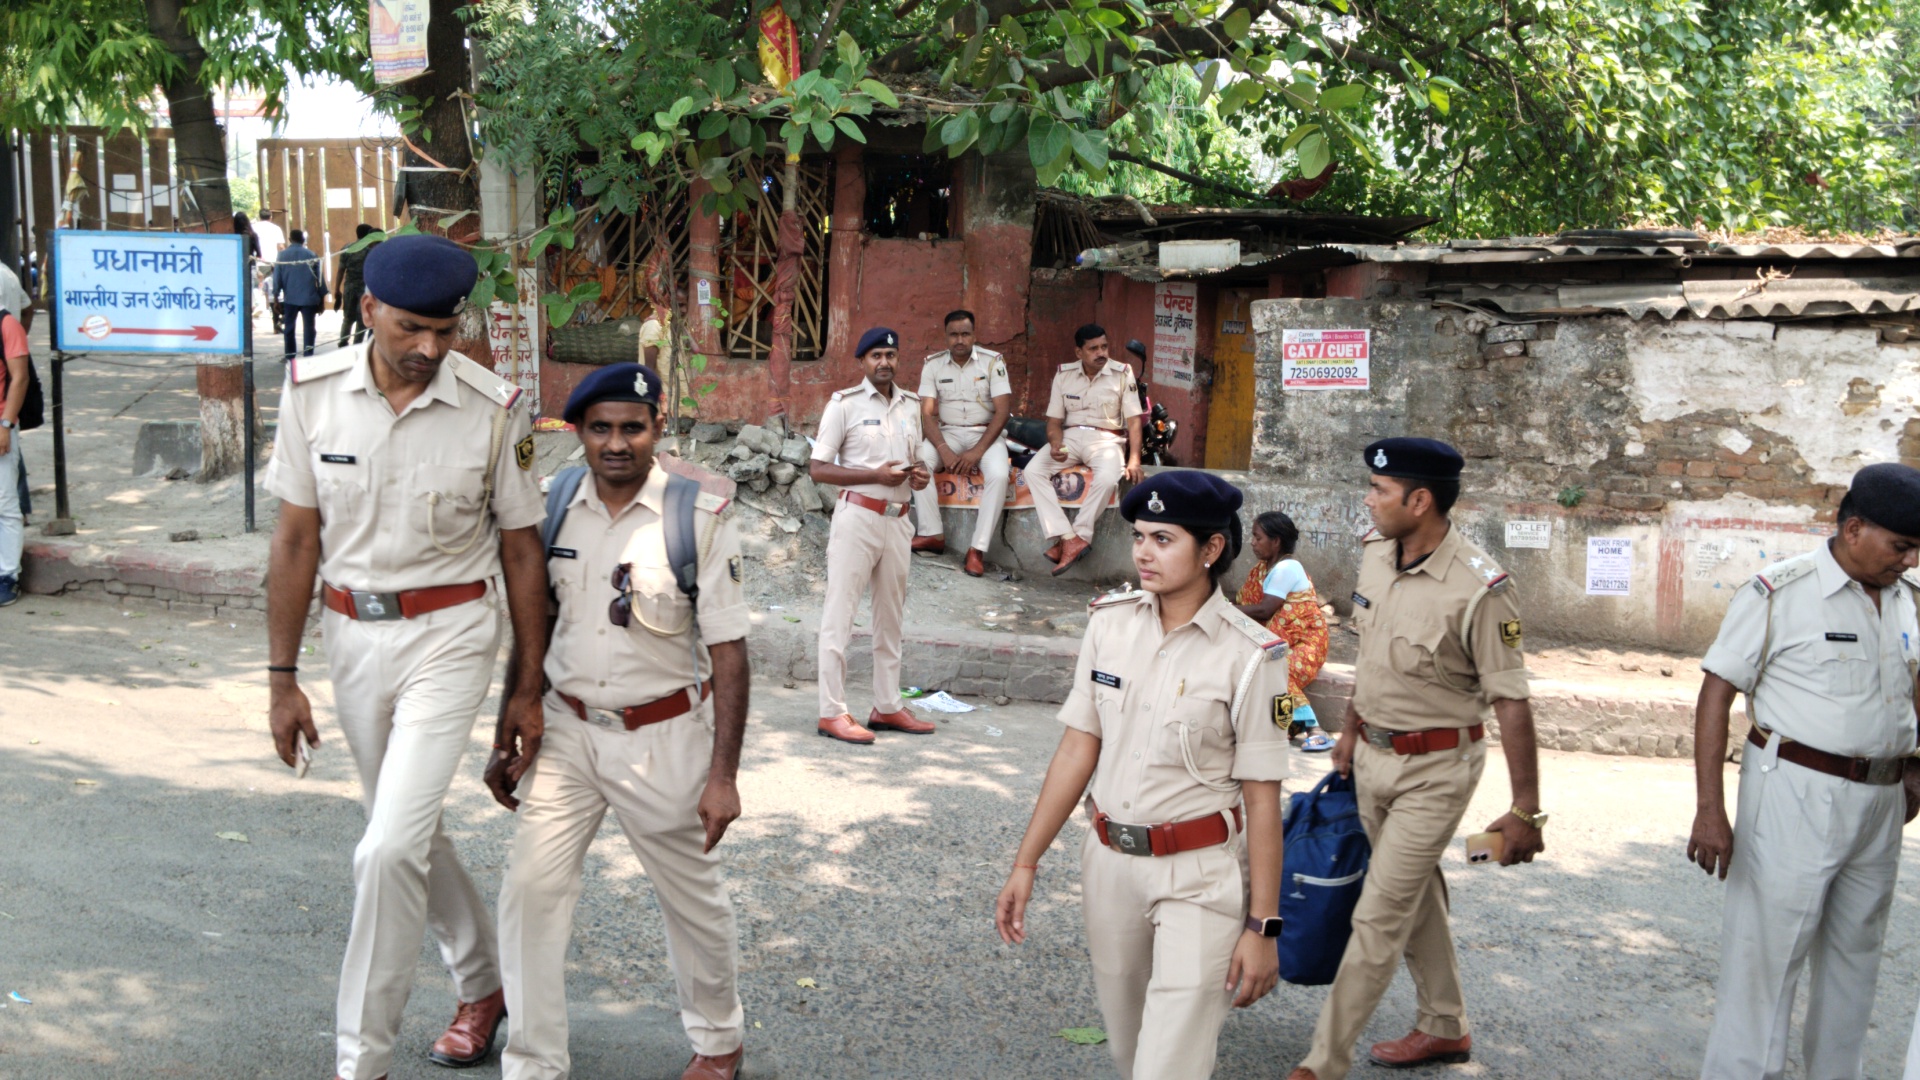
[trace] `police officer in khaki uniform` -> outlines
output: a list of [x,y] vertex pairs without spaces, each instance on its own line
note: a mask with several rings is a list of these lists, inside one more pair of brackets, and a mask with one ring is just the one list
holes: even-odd
[[737,991],[737,935],[716,846],[741,809],[735,781],[748,706],[747,609],[742,592],[739,535],[721,496],[701,492],[693,502],[693,535],[697,542],[697,603],[679,588],[667,553],[668,473],[654,457],[661,380],[651,369],[629,363],[602,368],[576,387],[562,415],[579,433],[590,474],[573,495],[547,554],[555,605],[546,657],[545,734],[535,752],[496,748],[486,776],[494,797],[521,817],[500,896],[500,927],[509,1034],[501,1065],[505,1080],[559,1080],[570,1074],[564,966],[585,854],[610,806],[655,889],[663,913],[682,1016],[694,1053],[682,1080],[733,1080],[742,1056],[742,1007]]
[[1240,490],[1208,472],[1177,470],[1158,474],[1127,493],[1120,512],[1133,526],[1133,556],[1142,589],[1096,600],[1068,699],[1058,717],[1066,728],[996,908],[996,928],[1010,945],[1025,941],[1025,913],[1041,860],[1084,793],[1091,824],[1080,853],[1083,912],[1104,1024],[1121,1077],[1160,1080],[1209,1077],[1228,1007],[1247,1007],[1278,982],[1279,889],[1282,861],[1281,782],[1288,774],[1286,730],[1273,722],[1275,704],[1288,695],[1287,645],[1233,606],[1219,584],[1240,549]]
[[[1011,410],[1012,392],[1004,360],[1000,353],[974,345],[974,317],[970,311],[958,310],[947,315],[944,325],[950,348],[927,358],[922,370],[919,394],[925,438],[920,447],[920,460],[930,472],[942,471],[965,477],[979,475],[982,484],[972,541],[963,564],[964,573],[978,578],[985,573],[984,557],[998,529],[1010,480],[1011,461],[1001,436]],[[913,551],[943,552],[945,548],[937,485],[930,484],[914,493],[919,533],[912,542]]]
[[[874,743],[873,727],[915,734],[931,734],[936,725],[911,716],[900,698],[901,643],[912,528],[905,516],[910,508],[908,489],[924,489],[931,479],[927,467],[915,460],[922,438],[919,398],[893,383],[898,360],[897,333],[878,326],[862,335],[855,353],[866,375],[860,385],[833,393],[820,420],[810,466],[811,479],[843,487],[832,521],[828,546],[826,594],[819,635],[819,735],[859,744]],[[845,701],[846,654],[860,597],[870,586],[872,595],[873,710],[865,727],[855,721]]]
[[[1914,591],[1902,578],[1920,552],[1920,470],[1887,462],[1859,470],[1838,510],[1836,534],[1814,551],[1768,567],[1734,595],[1715,642],[1702,661],[1704,680],[1696,716],[1696,776],[1699,804],[1687,856],[1727,881],[1717,1002],[1702,1069],[1703,1080],[1758,1080],[1784,1076],[1793,998],[1804,965],[1812,971],[1803,1041],[1806,1076],[1834,1080],[1862,1077],[1864,1046],[1899,865],[1906,805],[1900,780],[1916,744],[1914,674],[1920,651]],[[1738,692],[1747,692],[1750,720],[1740,772],[1737,824],[1728,825],[1723,782],[1731,705]]]
[[353,856],[354,914],[338,990],[337,1062],[344,1080],[373,1080],[388,1073],[424,930],[432,927],[461,1003],[454,1022],[429,1053],[432,1060],[452,1067],[476,1064],[487,1056],[503,1009],[492,918],[441,827],[441,807],[491,679],[505,606],[515,629],[514,667],[522,691],[506,703],[509,736],[537,741],[541,730],[538,690],[544,647],[545,572],[537,527],[544,512],[532,472],[533,444],[519,390],[449,347],[478,271],[470,254],[443,238],[418,235],[392,238],[372,250],[364,267],[363,319],[372,332],[368,346],[289,361],[275,450],[264,485],[282,500],[269,569],[270,720],[276,751],[291,766],[320,742],[308,701],[295,678],[316,571],[322,579],[322,624],[339,723],[360,773],[369,824]]
[[1505,573],[1451,524],[1447,515],[1458,495],[1463,459],[1451,446],[1428,438],[1390,438],[1370,444],[1363,453],[1372,474],[1366,504],[1376,525],[1365,544],[1353,602],[1359,641],[1354,692],[1331,764],[1354,781],[1362,823],[1373,849],[1344,957],[1318,1021],[1309,1055],[1289,1080],[1345,1080],[1356,1044],[1404,954],[1416,989],[1418,1016],[1410,1035],[1371,1047],[1372,1061],[1393,1068],[1468,1060],[1471,1047],[1440,859],[1456,832],[1485,765],[1485,720],[1496,717],[1512,785],[1513,809],[1487,827],[1502,836],[1501,865],[1529,861],[1543,849],[1534,732],[1521,649],[1521,625]]
[[[1061,367],[1054,379],[1046,412],[1049,452],[1035,454],[1024,470],[1041,528],[1052,542],[1045,554],[1055,563],[1053,575],[1062,574],[1088,551],[1099,519],[1121,478],[1136,484],[1144,474],[1141,463],[1142,428],[1140,396],[1131,366],[1111,358],[1105,329],[1090,323],[1075,331],[1076,361]],[[1052,484],[1052,477],[1077,463],[1087,466],[1092,474],[1081,505],[1070,527]]]

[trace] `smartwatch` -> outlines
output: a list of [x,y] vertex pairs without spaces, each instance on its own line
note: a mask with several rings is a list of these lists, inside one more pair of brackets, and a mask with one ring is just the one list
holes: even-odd
[[17,422],[0,418],[0,427],[9,430],[16,430],[16,423]]
[[1266,938],[1277,938],[1281,935],[1283,922],[1281,917],[1276,916],[1262,919],[1251,917],[1246,918],[1245,926],[1247,930]]

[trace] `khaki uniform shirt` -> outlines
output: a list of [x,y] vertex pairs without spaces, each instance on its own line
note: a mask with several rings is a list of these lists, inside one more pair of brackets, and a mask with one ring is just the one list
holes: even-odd
[[[698,611],[675,581],[667,555],[662,518],[668,473],[656,463],[634,501],[610,516],[591,475],[584,477],[548,554],[548,574],[558,610],[544,668],[551,686],[593,707],[613,710],[652,702],[710,677],[711,665],[705,644],[745,639],[749,626],[749,611],[743,595],[738,527],[732,518],[698,505],[695,511],[695,537],[700,546]],[[630,563],[631,617],[629,627],[614,626],[609,609],[617,594],[611,583],[617,567]]]
[[1011,386],[1003,356],[997,352],[975,346],[967,364],[955,364],[948,350],[928,356],[922,370],[918,396],[937,400],[938,420],[943,428],[982,428],[990,422],[994,413],[993,397],[1012,394]]
[[[919,396],[896,385],[890,399],[884,396],[865,378],[857,386],[833,393],[823,412],[811,457],[815,460],[838,463],[851,468],[875,469],[891,461],[912,465],[917,463],[922,436]],[[844,489],[885,501],[906,502],[912,494],[909,483],[897,485],[865,484],[850,486]]]
[[1087,378],[1082,364],[1077,360],[1061,367],[1053,380],[1046,416],[1063,420],[1067,427],[1088,426],[1124,433],[1126,419],[1141,415],[1137,382],[1130,366],[1113,359],[1092,379]]
[[[448,356],[424,391],[397,416],[373,380],[371,344],[320,359],[304,358],[289,365],[274,452],[264,478],[265,489],[288,503],[320,510],[321,577],[338,588],[387,592],[479,581],[500,573],[498,531],[537,526],[544,518],[543,500],[532,471],[531,422],[518,389],[457,352]],[[509,414],[495,464],[492,501],[482,510],[489,442],[495,417],[504,406]],[[448,554],[439,548],[461,549],[478,527],[482,534],[460,554]]]
[[1817,550],[1769,567],[1734,595],[1714,644],[1702,660],[1702,668],[1752,695],[1750,706],[1760,727],[1815,748],[1850,757],[1889,758],[1907,755],[1915,750],[1914,674],[1920,659],[1920,636],[1913,589],[1904,581],[1881,591],[1879,608],[1823,544]]
[[[1465,539],[1456,525],[1426,559],[1404,572],[1397,567],[1398,543],[1373,533],[1366,539],[1353,602],[1353,622],[1360,635],[1352,706],[1363,721],[1378,728],[1397,731],[1469,727],[1490,718],[1493,699],[1525,700],[1530,695],[1521,647],[1521,627],[1508,578],[1486,553]],[[1481,592],[1486,594],[1475,607],[1470,635],[1462,632],[1469,603]]]
[[[1090,791],[1100,809],[1118,822],[1148,825],[1182,821],[1229,809],[1241,800],[1237,788],[1217,792],[1196,781],[1186,768],[1186,751],[1200,775],[1210,781],[1280,781],[1288,776],[1286,728],[1275,721],[1277,706],[1288,695],[1288,666],[1285,642],[1238,611],[1218,590],[1189,623],[1163,633],[1157,595],[1141,592],[1097,602],[1083,643],[1069,697],[1058,714],[1061,722],[1103,740]],[[1236,725],[1228,718],[1234,693],[1251,658],[1260,656]]]

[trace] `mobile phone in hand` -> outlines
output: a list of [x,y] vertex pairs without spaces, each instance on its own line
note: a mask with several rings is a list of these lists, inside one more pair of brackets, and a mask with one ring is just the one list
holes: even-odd
[[1504,835],[1498,831],[1473,834],[1464,839],[1467,861],[1470,865],[1486,863],[1499,864],[1504,855]]
[[294,771],[296,778],[303,778],[309,773],[312,757],[312,751],[304,736],[297,732],[295,736],[296,750],[296,762],[294,766]]

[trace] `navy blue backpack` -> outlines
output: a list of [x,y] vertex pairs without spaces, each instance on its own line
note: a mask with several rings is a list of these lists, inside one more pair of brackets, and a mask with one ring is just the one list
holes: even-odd
[[1332,771],[1310,791],[1292,795],[1285,832],[1280,904],[1283,927],[1278,943],[1281,978],[1297,985],[1325,985],[1333,982],[1350,935],[1352,914],[1362,890],[1371,850],[1359,819],[1353,782]]

